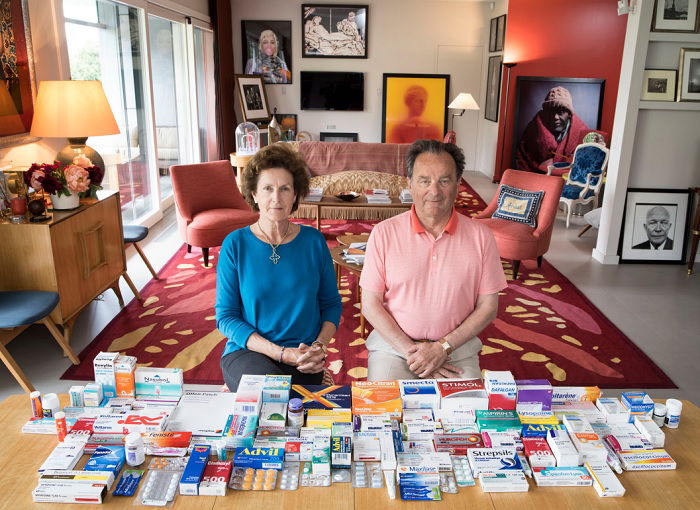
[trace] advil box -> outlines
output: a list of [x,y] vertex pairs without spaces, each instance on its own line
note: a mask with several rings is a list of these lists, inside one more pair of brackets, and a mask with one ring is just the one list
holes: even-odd
[[397,381],[353,381],[351,389],[352,397],[352,414],[373,414],[388,413],[399,418],[401,417],[402,409],[402,403],[399,385]]
[[484,410],[488,409],[488,396],[485,390],[483,382],[479,379],[452,379],[448,380],[438,380],[437,382],[440,393],[442,409],[465,409]]

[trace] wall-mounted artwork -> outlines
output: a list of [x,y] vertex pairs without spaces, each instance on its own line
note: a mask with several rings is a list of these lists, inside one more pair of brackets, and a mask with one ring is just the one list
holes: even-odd
[[292,25],[291,21],[241,20],[243,61],[245,65],[245,75],[261,74],[265,84],[292,84],[292,52],[291,35]]
[[0,0],[0,147],[4,147],[28,143],[39,139],[28,135],[33,117],[33,100],[35,93],[35,88],[32,49],[27,6],[26,0]]
[[506,14],[497,17],[497,30],[495,47],[495,51],[503,51],[504,47],[505,36],[506,24]]
[[680,53],[678,91],[678,101],[700,101],[700,48],[681,48]]
[[576,147],[581,143],[584,136],[591,131],[599,129],[602,111],[604,84],[605,80],[584,78],[562,78],[517,76],[517,89],[516,112],[513,141],[513,168],[521,170],[546,173],[549,165],[556,162],[570,162]]
[[368,5],[329,4],[302,4],[302,57],[331,58],[368,58],[367,45]]
[[652,31],[659,32],[681,32],[690,33],[697,32],[700,27],[700,11],[699,6],[700,0],[656,0],[652,23]]
[[486,119],[494,122],[498,121],[500,94],[502,67],[502,61],[503,57],[500,55],[489,57],[487,80],[486,97],[484,115]]
[[662,70],[646,69],[644,72],[641,100],[656,101],[675,101],[676,85],[676,80],[677,70]]
[[261,75],[235,75],[236,83],[241,103],[241,108],[244,120],[251,122],[262,121],[267,121],[271,118],[264,84]]
[[450,75],[410,74],[392,74],[384,73],[383,79],[382,138],[382,142],[393,143],[410,143],[419,139],[430,139],[442,141],[447,125],[447,111]]

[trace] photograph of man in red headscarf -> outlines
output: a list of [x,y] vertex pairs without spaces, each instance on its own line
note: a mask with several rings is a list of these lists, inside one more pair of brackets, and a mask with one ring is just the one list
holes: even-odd
[[575,112],[572,96],[568,89],[561,86],[557,86],[550,89],[547,93],[541,108],[527,126],[517,146],[515,158],[517,169],[543,173],[547,173],[547,167],[555,162],[571,161],[572,156],[577,146],[581,143],[583,138],[591,129]]

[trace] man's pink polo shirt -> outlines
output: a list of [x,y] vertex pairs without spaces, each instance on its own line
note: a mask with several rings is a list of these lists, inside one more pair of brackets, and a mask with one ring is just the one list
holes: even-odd
[[436,239],[422,227],[413,209],[381,222],[373,229],[368,242],[365,261],[360,280],[361,289],[384,294],[385,308],[410,338],[438,340],[454,329],[474,311],[478,296],[497,293],[507,286],[493,234],[487,227],[454,211],[442,234]]

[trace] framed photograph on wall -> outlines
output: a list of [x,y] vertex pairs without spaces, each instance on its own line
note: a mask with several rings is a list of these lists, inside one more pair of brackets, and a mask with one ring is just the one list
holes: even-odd
[[493,18],[490,20],[489,43],[489,52],[495,52],[496,50],[497,29],[498,23],[498,18]]
[[241,20],[242,46],[242,61],[245,62],[244,74],[251,75],[262,75],[265,84],[292,84],[292,48],[291,39],[292,25],[291,21]]
[[652,31],[657,32],[681,32],[692,33],[698,31],[700,23],[700,9],[698,9],[699,0],[656,0],[652,22]]
[[327,132],[320,132],[320,141],[333,142],[358,142],[358,133],[349,133]]
[[485,119],[495,122],[498,122],[501,83],[502,67],[503,55],[499,55],[489,57],[486,89],[486,96],[484,113]]
[[266,121],[270,119],[270,113],[265,89],[262,77],[262,75],[235,75],[236,87],[238,90],[241,103],[241,108],[244,120],[253,122],[260,121]]
[[503,51],[504,47],[505,34],[506,26],[506,14],[498,17],[497,20],[497,30],[495,50],[493,51]]
[[648,69],[644,71],[643,85],[642,89],[641,100],[650,101],[675,101],[676,87],[676,78],[677,74],[676,70],[658,70]]
[[570,162],[574,152],[586,134],[600,128],[605,80],[588,78],[565,78],[518,76],[516,86],[516,112],[513,139],[513,151],[512,168],[546,174],[548,165],[557,162]]
[[450,75],[438,74],[402,74],[384,73],[383,78],[382,122],[382,142],[393,143],[410,143],[419,139],[430,139],[442,141],[447,125],[448,114],[447,110],[449,89]]
[[36,92],[32,47],[27,0],[0,0],[0,48],[3,48],[1,62],[3,71],[0,75],[0,148],[23,144],[39,140],[38,136],[32,138],[29,134],[33,117],[33,103]]
[[684,263],[690,222],[691,191],[687,189],[652,189],[630,188],[627,192],[619,250],[620,262],[631,263]]
[[680,48],[680,54],[678,88],[677,101],[700,101],[700,48]]
[[302,57],[331,58],[368,58],[367,48],[368,5],[334,4],[302,4]]

